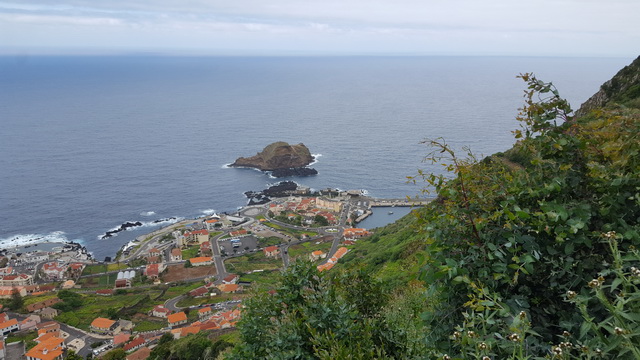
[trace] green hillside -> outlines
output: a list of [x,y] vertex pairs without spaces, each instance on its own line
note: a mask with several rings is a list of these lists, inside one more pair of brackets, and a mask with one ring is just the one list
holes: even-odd
[[554,86],[528,74],[520,75],[526,83],[525,105],[517,113],[522,127],[513,132],[518,141],[509,151],[477,160],[470,151],[458,155],[441,139],[425,141],[433,151],[426,157],[450,170],[448,177],[422,173],[413,179],[437,197],[435,202],[359,241],[332,271],[319,274],[311,264],[296,263],[284,273],[273,295],[259,290],[247,304],[239,329],[242,341],[229,358],[326,359],[535,359],[539,358],[582,359],[599,358],[640,359],[640,177],[640,113],[637,88],[640,81],[640,57],[603,86],[608,94],[594,108],[587,104],[576,116]]

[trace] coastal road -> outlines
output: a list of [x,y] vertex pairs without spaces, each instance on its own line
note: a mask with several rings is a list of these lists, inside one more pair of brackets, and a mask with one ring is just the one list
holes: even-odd
[[224,262],[221,255],[218,243],[218,239],[227,233],[223,233],[211,239],[211,244],[213,256],[213,260],[215,265],[216,271],[216,279],[215,284],[221,284],[223,280],[228,274],[224,265]]
[[339,224],[336,228],[338,232],[334,234],[334,239],[330,250],[326,259],[327,260],[322,263],[326,263],[336,252],[340,243],[340,240],[342,237],[343,232],[346,227],[349,212],[351,203],[347,201],[340,215]]

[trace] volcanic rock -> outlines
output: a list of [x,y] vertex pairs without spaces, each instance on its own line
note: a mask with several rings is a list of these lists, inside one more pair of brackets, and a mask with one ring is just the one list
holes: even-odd
[[229,166],[238,167],[247,167],[256,168],[263,171],[271,171],[281,169],[301,168],[306,166],[313,162],[314,158],[307,147],[303,144],[291,145],[285,142],[275,142],[264,148],[263,151],[258,153],[254,156],[246,158],[242,156]]

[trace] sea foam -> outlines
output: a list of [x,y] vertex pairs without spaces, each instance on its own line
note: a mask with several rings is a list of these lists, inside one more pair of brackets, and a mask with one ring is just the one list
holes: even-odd
[[8,248],[17,247],[25,245],[31,245],[36,243],[49,242],[59,242],[63,243],[69,241],[66,237],[64,232],[60,231],[56,231],[46,234],[20,234],[5,238],[0,238],[0,248]]

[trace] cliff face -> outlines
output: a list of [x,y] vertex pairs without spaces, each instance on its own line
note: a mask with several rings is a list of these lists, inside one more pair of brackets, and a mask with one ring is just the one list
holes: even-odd
[[246,158],[242,157],[238,158],[231,166],[240,167],[250,167],[265,171],[271,171],[281,169],[298,168],[306,166],[313,162],[314,159],[309,150],[304,144],[291,145],[285,142],[275,142],[266,147],[254,156]]
[[640,57],[637,57],[630,65],[626,66],[621,70],[611,79],[606,82],[601,86],[600,90],[585,102],[576,113],[577,117],[585,115],[591,110],[602,108],[612,102],[639,107],[636,100],[640,95]]

